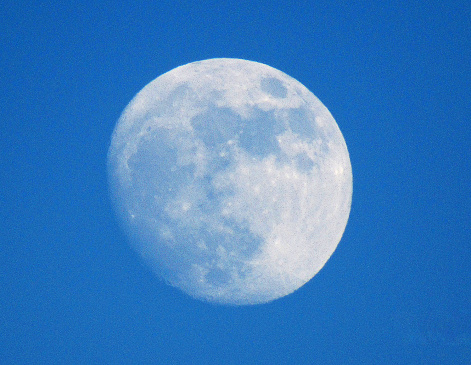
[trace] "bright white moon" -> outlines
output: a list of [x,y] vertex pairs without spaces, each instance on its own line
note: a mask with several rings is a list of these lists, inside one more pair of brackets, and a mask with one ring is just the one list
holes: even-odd
[[108,165],[110,188],[114,204],[133,245],[147,263],[168,283],[199,299],[219,303],[241,305],[268,302],[291,293],[309,281],[325,264],[336,248],[343,234],[349,216],[352,196],[352,174],[349,156],[343,136],[328,109],[302,84],[280,71],[263,64],[239,59],[210,59],[181,66],[155,79],[136,95],[121,115],[113,134],[108,156]]

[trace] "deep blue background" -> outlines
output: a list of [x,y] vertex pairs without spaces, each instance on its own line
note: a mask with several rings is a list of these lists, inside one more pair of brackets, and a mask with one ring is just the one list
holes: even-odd
[[[469,1],[310,1],[306,2],[274,1],[212,1],[34,2],[6,0],[0,3],[0,360],[1,364],[117,364],[471,364],[471,267],[470,200],[471,106],[471,6]],[[354,177],[354,193],[350,219],[340,246],[319,274],[296,293],[269,304],[249,307],[223,307],[199,302],[162,283],[143,265],[127,243],[112,212],[107,190],[106,157],[112,131],[120,114],[135,93],[159,75],[185,63],[215,57],[236,57],[265,63],[292,76],[309,88],[332,112],[343,133],[349,148]]]

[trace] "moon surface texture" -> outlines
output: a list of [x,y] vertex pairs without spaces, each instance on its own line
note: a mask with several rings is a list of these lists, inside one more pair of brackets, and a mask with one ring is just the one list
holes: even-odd
[[260,63],[245,60],[220,58],[191,63],[174,69],[158,77],[137,94],[123,112],[114,131],[108,155],[108,169],[111,197],[132,245],[152,269],[169,284],[197,298],[210,302],[233,305],[243,305],[265,303],[292,293],[311,279],[325,264],[336,248],[344,232],[350,212],[352,193],[352,171],[347,147],[341,132],[329,111],[306,87],[281,71]]

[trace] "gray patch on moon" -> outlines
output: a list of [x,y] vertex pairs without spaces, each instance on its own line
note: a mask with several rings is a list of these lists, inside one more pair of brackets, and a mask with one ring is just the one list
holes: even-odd
[[314,163],[310,157],[304,152],[297,155],[296,155],[295,159],[295,163],[298,169],[304,172],[311,172],[314,166]]
[[282,131],[284,127],[274,116],[273,112],[254,108],[251,111],[251,116],[249,121],[242,120],[239,114],[228,108],[220,108],[211,105],[206,111],[197,115],[191,119],[191,123],[196,133],[196,137],[201,139],[206,146],[211,146],[212,152],[218,152],[220,156],[226,155],[227,149],[227,143],[231,141],[235,142],[246,151],[260,157],[279,152],[278,145],[276,139],[276,134]]
[[196,133],[196,137],[202,140],[203,143],[208,146],[219,146],[224,144],[238,134],[242,124],[242,121],[240,116],[229,108],[219,108],[213,105],[211,105],[207,110],[197,115],[191,119],[191,123]]
[[[185,184],[192,180],[195,170],[195,165],[180,166],[178,163],[178,149],[166,139],[163,132],[157,144],[154,139],[146,139],[140,142],[138,149],[139,153],[131,156],[128,161],[128,165],[132,173],[133,188],[141,192],[141,196],[145,195],[150,199],[155,200],[155,204],[161,204],[167,199],[175,194],[175,190],[174,181],[180,181]],[[159,180],[155,181],[155,176],[159,176]],[[146,207],[143,204],[142,208]]]
[[194,94],[194,92],[191,88],[188,82],[186,82],[179,85],[173,90],[171,92],[167,97],[165,101],[161,104],[170,106],[173,110],[188,99],[188,97]]
[[226,271],[228,270],[224,270],[217,268],[213,268],[215,269],[211,269],[205,276],[205,279],[208,284],[212,286],[218,287],[226,285],[230,282],[231,278],[230,274]]
[[240,146],[250,153],[258,157],[264,157],[279,152],[279,148],[276,136],[283,128],[274,116],[273,112],[268,112],[255,108],[254,109],[250,120],[245,122],[239,135],[239,140]]
[[267,93],[276,98],[285,98],[287,95],[287,90],[286,88],[280,80],[276,78],[263,78],[260,85],[262,90],[263,91]]
[[310,111],[304,108],[288,109],[286,119],[289,120],[289,126],[293,132],[301,136],[315,138],[315,116],[311,115]]

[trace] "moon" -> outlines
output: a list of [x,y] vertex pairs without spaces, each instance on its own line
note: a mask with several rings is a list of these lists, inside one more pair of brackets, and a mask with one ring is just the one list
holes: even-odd
[[265,64],[239,59],[219,58],[190,63],[167,72],[148,84],[133,98],[120,117],[113,133],[108,155],[108,170],[110,193],[116,211],[132,246],[155,273],[167,283],[202,301],[231,305],[248,305],[264,303],[286,296],[301,287],[318,273],[334,252],[344,232],[349,217],[352,195],[352,171],[348,150],[341,131],[328,109],[301,83],[282,72]]

